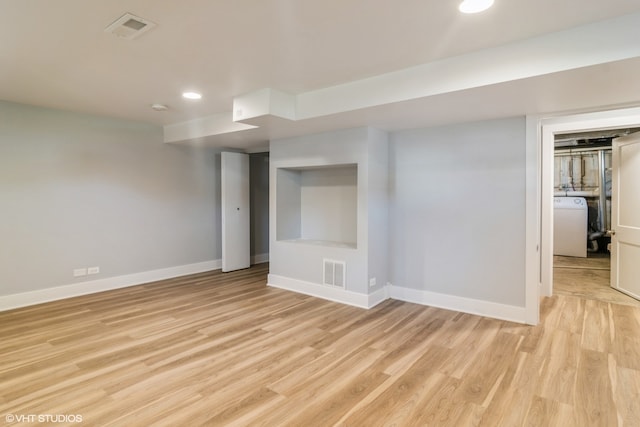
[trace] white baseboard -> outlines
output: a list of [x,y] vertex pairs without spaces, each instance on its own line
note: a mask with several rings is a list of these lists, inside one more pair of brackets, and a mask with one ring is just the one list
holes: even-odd
[[526,311],[525,307],[514,306],[479,300],[444,294],[395,286],[391,285],[389,288],[389,296],[393,299],[446,309],[461,312],[493,318],[521,323],[527,323]]
[[367,308],[372,308],[390,298],[389,291],[389,286],[385,286],[380,289],[368,295],[368,304]]
[[326,286],[310,282],[303,281],[273,274],[268,274],[268,286],[304,294],[332,301],[367,309],[376,305],[388,298],[384,288],[370,295],[362,294],[345,290],[341,288]]
[[43,303],[78,296],[138,285],[146,283],[214,270],[221,269],[221,259],[202,262],[119,276],[88,281],[39,290],[15,294],[0,296],[0,311]]
[[[386,286],[368,295],[281,276],[268,274],[268,286],[296,292],[362,308],[371,308],[390,298],[430,306],[526,324],[526,311],[524,307],[513,306],[426,291],[394,286]],[[68,298],[116,289],[162,280],[219,269],[221,268],[221,259],[203,262],[89,281],[22,293],[0,296],[0,311],[7,310]],[[255,256],[255,263],[268,262],[268,254]]]
[[268,263],[269,261],[269,253],[264,253],[266,254],[259,254],[251,256],[251,265],[264,263]]
[[371,308],[389,298],[429,306],[493,318],[521,323],[526,323],[526,312],[525,307],[513,306],[449,295],[389,285],[382,288],[369,295],[361,294],[336,288],[276,275],[268,274],[268,286],[274,287],[362,308]]

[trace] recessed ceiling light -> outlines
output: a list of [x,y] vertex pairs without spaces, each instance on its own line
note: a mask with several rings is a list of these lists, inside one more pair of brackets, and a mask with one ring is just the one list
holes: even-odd
[[463,13],[471,14],[481,12],[489,8],[494,4],[494,0],[464,0],[459,6],[459,10]]
[[200,93],[194,92],[184,92],[182,95],[184,98],[194,100],[198,100],[202,98],[202,96]]
[[168,106],[163,104],[157,103],[153,103],[155,104],[151,104],[151,108],[156,111],[166,111],[168,110]]

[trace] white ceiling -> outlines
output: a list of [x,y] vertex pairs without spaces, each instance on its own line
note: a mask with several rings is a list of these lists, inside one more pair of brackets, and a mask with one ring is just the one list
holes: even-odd
[[[231,114],[235,97],[270,87],[296,96],[430,63],[524,42],[547,34],[640,12],[640,0],[496,0],[493,9],[478,15],[461,15],[457,10],[458,0],[193,0],[170,1],[144,0],[0,0],[0,99],[10,101],[167,125],[215,115]],[[513,115],[636,103],[640,102],[640,59],[627,55],[621,59],[539,73],[509,81],[467,87],[399,101],[373,103],[350,111],[335,111],[297,121],[268,120],[266,126],[246,131],[221,133],[197,139],[202,143],[249,148],[263,144],[266,139],[332,128],[365,125],[396,129]],[[135,40],[120,39],[102,30],[127,11],[156,23],[157,27]],[[205,98],[197,102],[183,100],[179,94],[186,89],[201,91]],[[152,103],[168,104],[170,111],[156,112],[149,108]]]

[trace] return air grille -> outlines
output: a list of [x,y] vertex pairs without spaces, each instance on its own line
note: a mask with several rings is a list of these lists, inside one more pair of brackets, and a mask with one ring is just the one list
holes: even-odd
[[341,261],[337,261],[328,259],[323,259],[323,284],[326,285],[344,288],[345,284],[346,271],[345,262]]
[[141,18],[130,13],[126,13],[117,20],[108,26],[105,31],[113,34],[121,38],[129,39],[133,39],[138,37],[156,26],[156,24],[148,20]]

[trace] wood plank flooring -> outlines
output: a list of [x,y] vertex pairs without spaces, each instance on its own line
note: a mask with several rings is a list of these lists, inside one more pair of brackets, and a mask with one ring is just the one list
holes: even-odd
[[554,256],[554,279],[553,290],[554,294],[576,296],[587,299],[595,299],[601,301],[640,307],[640,302],[629,296],[610,287],[610,258],[605,254],[595,253],[586,258],[558,256]]
[[212,272],[0,313],[0,423],[12,425],[7,415],[81,415],[83,426],[519,426],[637,426],[640,419],[640,307],[560,295],[541,300],[541,324],[534,327],[391,300],[367,311],[265,286],[268,265],[232,273]]

